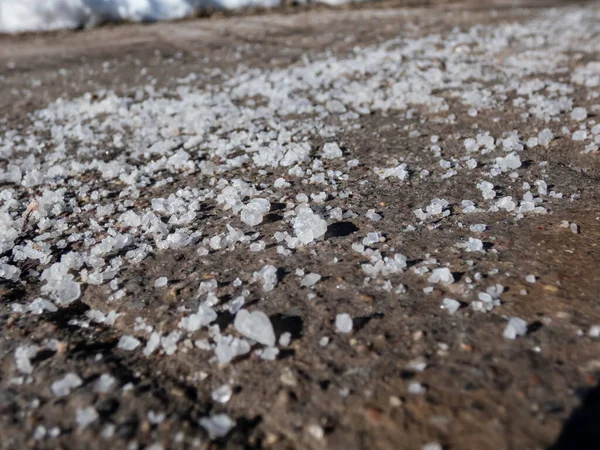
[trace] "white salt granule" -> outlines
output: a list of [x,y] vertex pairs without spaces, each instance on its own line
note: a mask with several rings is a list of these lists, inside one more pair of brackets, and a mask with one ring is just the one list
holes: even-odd
[[428,279],[428,282],[433,283],[440,283],[445,285],[449,285],[454,283],[454,278],[449,268],[444,267],[440,268],[433,269],[431,274]]
[[282,347],[286,347],[290,344],[292,335],[291,334],[290,332],[286,332],[282,333],[279,339],[279,345]]
[[301,281],[301,286],[306,287],[311,287],[315,285],[321,278],[321,275],[314,273],[310,273],[306,275],[305,275]]
[[337,143],[326,143],[323,148],[323,152],[322,155],[324,159],[333,159],[338,158],[343,156],[343,153]]
[[292,221],[294,231],[299,240],[304,244],[308,244],[321,237],[327,232],[327,222],[318,215],[314,213],[310,208],[301,208],[296,216]]
[[99,418],[99,416],[95,408],[91,406],[83,408],[76,409],[76,422],[79,428],[84,428],[86,427]]
[[271,265],[265,265],[258,271],[253,274],[254,279],[262,281],[263,286],[263,290],[266,292],[272,291],[275,287],[278,281],[277,272],[277,268]]
[[509,322],[504,330],[503,335],[506,339],[515,339],[520,336],[524,336],[527,332],[527,322],[521,318],[513,317],[509,319]]
[[240,216],[243,222],[250,226],[255,226],[261,223],[265,214],[267,214],[270,210],[271,206],[269,201],[265,199],[255,198],[242,208]]
[[201,418],[199,422],[202,427],[207,431],[212,438],[221,438],[227,435],[230,431],[237,423],[226,414],[217,414],[209,417]]
[[525,277],[525,278],[528,283],[535,283],[536,281],[536,276],[532,274],[530,274]]
[[353,328],[353,322],[352,317],[346,313],[336,314],[335,325],[337,330],[342,333],[350,333]]
[[222,403],[228,403],[231,398],[233,394],[233,390],[229,384],[224,384],[212,392],[211,397],[215,402]]
[[486,230],[487,226],[484,224],[473,224],[468,228],[473,232],[483,232]]
[[441,308],[447,310],[449,314],[453,314],[457,312],[460,307],[460,302],[454,299],[448,298],[444,298],[442,304]]
[[581,121],[586,119],[588,114],[586,108],[581,107],[577,107],[572,110],[570,115],[571,119],[578,121]]
[[546,128],[538,133],[538,141],[539,145],[546,147],[548,146],[550,142],[554,139],[554,135],[552,131],[550,129]]
[[109,374],[103,373],[97,380],[94,386],[94,391],[100,393],[109,393],[116,386],[117,382],[116,378],[115,378]]
[[125,335],[120,338],[117,347],[120,349],[131,351],[138,347],[141,343],[139,340],[134,337],[130,335]]
[[156,288],[160,288],[166,286],[168,282],[168,278],[166,277],[158,277],[154,282],[154,287]]
[[256,311],[250,312],[243,309],[236,314],[234,321],[234,327],[238,332],[244,336],[268,347],[274,347],[276,339],[272,324],[268,316],[260,311]]
[[59,397],[63,397],[69,395],[72,389],[82,386],[83,382],[77,374],[73,373],[67,373],[63,378],[56,381],[51,384],[51,389],[54,394]]

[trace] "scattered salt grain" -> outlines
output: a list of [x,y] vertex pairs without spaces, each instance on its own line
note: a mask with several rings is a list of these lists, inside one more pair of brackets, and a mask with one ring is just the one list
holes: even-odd
[[99,416],[95,408],[91,406],[83,408],[76,409],[76,422],[79,428],[84,428],[91,424],[99,418]]
[[286,332],[282,333],[279,339],[279,345],[282,347],[286,347],[290,344],[292,335],[291,334],[290,332]]
[[228,403],[231,398],[233,394],[233,390],[229,384],[224,384],[212,392],[211,397],[215,402],[222,403]]
[[460,307],[460,303],[456,300],[449,298],[444,298],[442,302],[442,304],[441,308],[447,310],[449,314],[453,314],[457,312]]
[[278,281],[277,268],[271,265],[265,265],[258,271],[253,274],[254,279],[262,281],[263,286],[263,290],[266,292],[272,291],[275,287]]
[[335,325],[338,331],[342,333],[350,333],[353,328],[353,322],[352,317],[346,313],[336,314]]
[[137,348],[141,343],[139,340],[134,337],[130,335],[125,335],[120,338],[117,347],[120,349],[131,351]]
[[527,332],[527,322],[521,318],[513,317],[509,319],[509,321],[502,335],[507,339],[515,339],[519,336],[524,336]]
[[154,286],[155,288],[159,288],[163,287],[167,285],[168,281],[167,277],[158,277],[154,282]]
[[73,373],[67,373],[63,378],[56,381],[52,383],[51,388],[52,392],[58,397],[63,397],[69,395],[72,389],[82,386],[83,382],[77,374]]
[[236,314],[234,321],[234,327],[238,332],[244,336],[268,347],[273,347],[275,344],[275,334],[270,320],[267,315],[260,311],[256,311],[250,312],[243,309]]
[[571,119],[578,121],[581,121],[586,119],[588,114],[586,108],[581,107],[577,107],[572,110],[570,115]]
[[449,285],[454,283],[454,278],[449,268],[444,267],[440,268],[433,269],[431,274],[428,279],[428,282],[433,283],[440,283],[445,285]]
[[227,435],[230,431],[237,423],[226,414],[217,414],[209,417],[201,418],[199,422],[202,427],[208,432],[211,438],[221,438]]
[[530,274],[526,276],[525,279],[528,283],[535,283],[536,281],[536,276],[532,274]]
[[306,287],[311,287],[315,285],[321,278],[321,275],[314,273],[310,273],[306,275],[305,275],[301,281],[301,286]]

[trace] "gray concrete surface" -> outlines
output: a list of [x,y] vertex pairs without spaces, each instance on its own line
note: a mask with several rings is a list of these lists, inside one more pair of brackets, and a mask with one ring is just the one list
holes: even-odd
[[[600,13],[597,3],[528,5],[457,5],[407,9],[392,7],[308,11],[143,25],[108,26],[93,30],[0,38],[0,150],[2,227],[0,327],[0,448],[60,448],[487,449],[595,448],[598,387],[600,187],[599,139]],[[242,296],[244,310],[265,312],[275,333],[279,351],[274,360],[262,358],[273,352],[247,338],[233,322]],[[294,218],[308,206],[315,224],[327,221],[327,232],[302,246]],[[257,226],[243,222],[239,209],[253,198],[269,200],[270,208]],[[252,349],[225,363],[219,352],[234,337]],[[188,325],[201,304],[217,314],[209,327]],[[511,340],[510,317],[525,320],[528,332]],[[354,330],[345,334],[335,327],[338,313],[352,316]],[[259,271],[267,265],[276,268],[276,287],[265,286]],[[453,274],[451,284],[430,277],[445,267]],[[312,288],[300,285],[307,273],[322,275]],[[447,297],[461,303],[454,315],[442,307]],[[553,131],[550,143],[536,140],[544,128]],[[217,436],[215,423],[236,425]],[[325,143],[336,144],[342,152],[325,153]],[[217,395],[225,384],[231,389],[231,399]],[[168,278],[165,287],[154,287],[160,277]],[[163,339],[153,350],[153,334]],[[278,341],[287,332],[291,343]]]

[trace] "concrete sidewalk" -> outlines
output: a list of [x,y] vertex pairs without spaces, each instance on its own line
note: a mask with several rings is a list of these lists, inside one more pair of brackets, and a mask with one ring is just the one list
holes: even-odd
[[588,425],[598,393],[600,186],[600,9],[597,4],[534,3],[527,5],[441,5],[418,8],[383,7],[309,10],[293,14],[251,15],[0,38],[0,224],[5,231],[0,240],[0,449],[66,448],[480,449],[594,448],[598,431]]

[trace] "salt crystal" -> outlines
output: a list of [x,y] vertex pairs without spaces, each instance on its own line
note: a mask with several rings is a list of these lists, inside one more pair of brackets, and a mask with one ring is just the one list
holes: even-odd
[[282,333],[279,339],[279,345],[283,347],[287,347],[290,344],[292,335],[291,334],[290,332],[286,332]]
[[275,360],[277,356],[279,353],[279,349],[275,347],[267,347],[267,348],[260,350],[257,352],[263,360]]
[[353,328],[353,322],[352,317],[346,313],[336,314],[335,325],[338,331],[342,333],[350,333]]
[[226,414],[217,414],[209,417],[201,418],[199,422],[202,427],[208,432],[211,438],[221,438],[227,435],[230,431],[237,423]]
[[267,214],[270,210],[271,206],[269,201],[265,199],[255,198],[250,201],[247,205],[242,208],[240,217],[243,222],[250,226],[255,226],[261,223],[265,214]]
[[337,143],[326,143],[323,148],[323,152],[322,154],[323,158],[328,159],[333,159],[338,158],[343,156],[343,153]]
[[528,283],[535,283],[536,281],[536,276],[532,274],[530,274],[525,277],[525,278]]
[[160,288],[166,286],[168,282],[168,278],[166,277],[158,277],[154,282],[154,287],[156,288]]
[[411,381],[408,387],[408,393],[411,394],[416,395],[420,395],[425,394],[427,390],[425,386],[418,382],[414,381]]
[[538,133],[538,141],[539,145],[546,147],[548,146],[550,142],[554,139],[554,135],[550,129],[546,128]]
[[509,321],[502,335],[507,339],[515,339],[519,336],[524,336],[527,332],[527,322],[521,318],[513,317],[509,319]]
[[314,273],[310,273],[306,275],[305,275],[302,280],[301,282],[301,286],[305,287],[309,287],[313,286],[321,279],[321,275]]
[[430,442],[423,445],[421,450],[443,450],[443,448],[440,443],[434,442]]
[[100,393],[109,393],[116,386],[117,382],[115,378],[109,374],[104,373],[98,379],[95,384],[94,391]]
[[78,408],[76,411],[76,422],[79,428],[84,428],[86,427],[99,418],[99,416],[95,408],[91,406],[84,408]]
[[278,281],[277,268],[271,265],[264,265],[258,272],[254,272],[253,276],[255,280],[261,280],[263,284],[263,290],[266,292],[272,291],[275,287]]
[[582,141],[586,139],[587,137],[587,131],[585,130],[577,130],[577,131],[573,133],[572,138],[573,141]]
[[468,228],[473,232],[483,232],[486,230],[487,226],[484,224],[473,224]]
[[370,220],[374,222],[377,222],[381,220],[382,218],[382,216],[376,213],[375,210],[376,209],[370,209],[366,212],[365,216]]
[[160,334],[155,332],[153,332],[147,342],[145,347],[143,351],[144,356],[148,356],[154,352],[159,346],[160,344]]
[[82,386],[83,382],[77,374],[73,373],[67,373],[63,378],[56,381],[51,384],[51,389],[54,394],[59,397],[63,397],[69,395],[72,389]]
[[588,114],[587,109],[582,107],[575,107],[571,112],[570,116],[572,120],[581,121],[586,119]]
[[460,303],[456,300],[449,298],[444,298],[442,304],[442,308],[448,311],[449,314],[453,314],[457,312],[460,307]]
[[244,336],[268,347],[273,347],[275,344],[275,334],[270,320],[267,315],[260,311],[256,311],[250,312],[243,309],[236,314],[234,321],[234,328]]
[[483,247],[483,243],[481,240],[474,238],[469,237],[468,241],[466,244],[465,249],[469,252],[484,252]]
[[442,268],[438,268],[434,269],[428,279],[428,282],[433,283],[440,283],[445,285],[449,285],[454,283],[454,278],[449,268],[444,267]]
[[33,372],[33,367],[31,363],[31,359],[33,359],[37,354],[40,348],[36,345],[23,345],[18,347],[15,351],[15,358],[17,367],[21,373],[30,374]]
[[301,208],[296,217],[292,220],[292,224],[297,237],[304,244],[308,244],[321,237],[327,232],[327,222],[318,215],[312,212],[311,208]]
[[139,340],[134,337],[130,335],[125,335],[120,338],[117,347],[120,349],[131,351],[138,347],[141,343]]
[[229,384],[224,384],[212,392],[211,397],[215,402],[222,403],[228,403],[231,398],[233,394],[233,390]]

